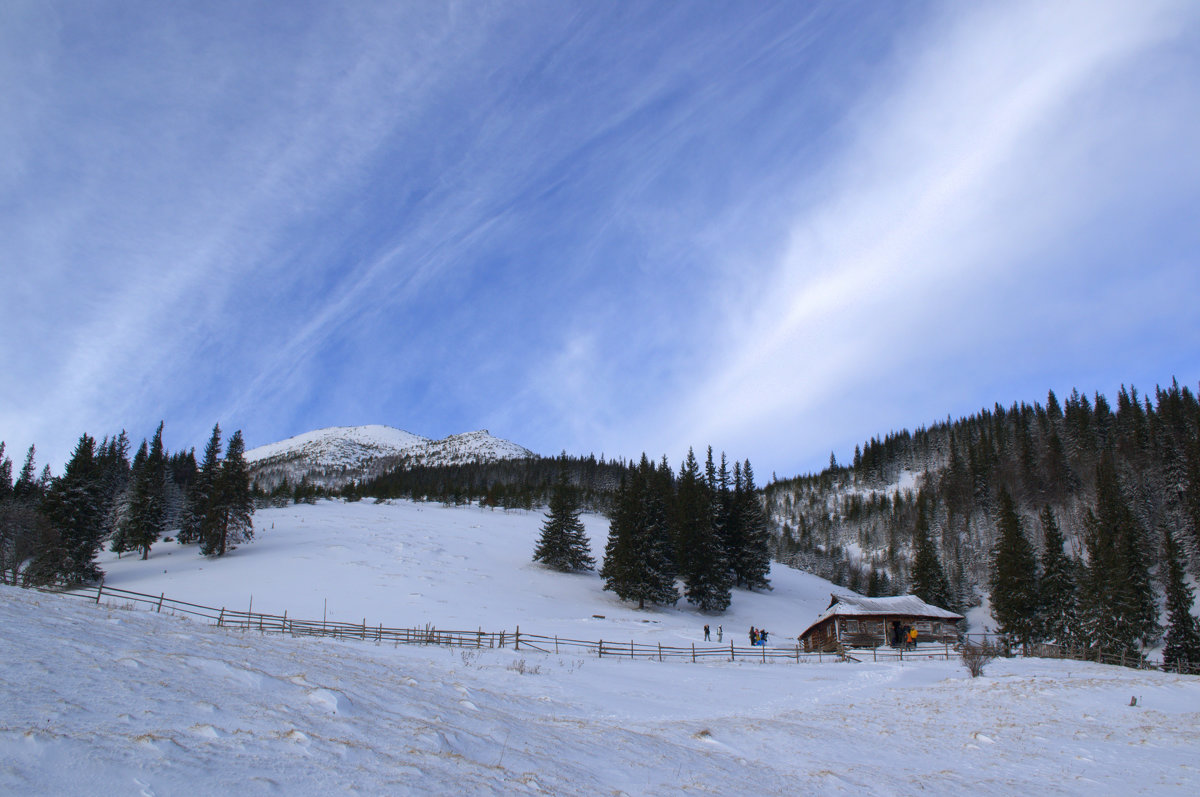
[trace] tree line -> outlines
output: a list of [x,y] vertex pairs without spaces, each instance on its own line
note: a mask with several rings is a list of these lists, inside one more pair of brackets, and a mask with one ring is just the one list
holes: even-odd
[[[677,476],[665,460],[656,465],[643,455],[639,464],[626,470],[612,499],[608,538],[600,571],[606,589],[641,608],[650,605],[674,605],[680,597],[678,583],[682,584],[684,598],[704,612],[721,613],[732,603],[732,588],[769,589],[770,535],[749,460],[729,467],[724,453],[716,466],[710,446],[703,471],[690,448]],[[579,515],[579,506],[563,466],[560,473],[533,558],[554,569],[566,572],[593,569],[594,561]]]
[[143,440],[131,462],[126,432],[100,441],[85,433],[80,438],[61,476],[53,477],[48,466],[35,478],[35,446],[31,446],[14,482],[11,463],[0,441],[0,581],[26,585],[61,584],[76,585],[95,581],[104,576],[95,559],[105,543],[116,553],[137,552],[143,560],[168,530],[177,529],[179,542],[197,544],[205,555],[222,556],[232,543],[252,539],[253,498],[240,430],[230,438],[223,458],[220,425],[214,427],[201,464],[197,465],[193,451],[170,454],[163,447],[161,422],[150,442]]
[[[1192,391],[1175,383],[1142,397],[1135,388],[1121,388],[1114,408],[1101,393],[1089,398],[1075,390],[1062,404],[1051,390],[1044,404],[1014,404],[909,432],[894,433],[856,448],[852,466],[839,466],[834,458],[825,472],[767,485],[767,502],[777,534],[777,557],[858,589],[885,573],[893,589],[910,591],[947,608],[963,610],[989,593],[995,617],[1005,634],[1022,643],[1046,640],[1130,657],[1163,639],[1157,604],[1160,594],[1167,597],[1166,643],[1169,650],[1191,650],[1190,612],[1172,608],[1192,604],[1185,573],[1200,574],[1200,403]],[[907,471],[910,488],[896,488]]]

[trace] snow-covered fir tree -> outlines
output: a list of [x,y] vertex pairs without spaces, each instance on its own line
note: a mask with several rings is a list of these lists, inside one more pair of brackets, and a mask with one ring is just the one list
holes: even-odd
[[1186,580],[1179,547],[1170,531],[1164,531],[1164,587],[1166,596],[1167,628],[1163,653],[1164,668],[1177,672],[1200,673],[1200,628],[1192,612],[1194,595]]
[[723,612],[731,603],[732,578],[727,558],[712,526],[711,500],[693,451],[689,449],[677,481],[675,508],[675,528],[678,574],[683,578],[685,598],[705,612],[716,613]]
[[42,501],[42,510],[48,522],[31,567],[30,578],[33,583],[51,583],[59,580],[72,585],[98,580],[103,574],[94,560],[100,548],[104,513],[101,485],[95,459],[95,439],[85,433],[80,439],[62,476],[51,482]]
[[1005,488],[999,493],[997,542],[994,549],[990,582],[992,614],[1003,634],[1018,644],[1026,645],[1035,639],[1039,604],[1037,561],[1012,497]]
[[910,592],[927,603],[944,608],[953,608],[949,584],[940,560],[935,543],[930,535],[926,509],[927,498],[919,494],[917,501],[917,517],[914,530],[915,555],[910,582]]
[[667,498],[671,488],[671,473],[657,470],[643,453],[640,464],[623,481],[616,497],[603,564],[600,573],[604,580],[604,588],[613,592],[623,600],[637,602],[639,610],[647,605],[674,605],[678,599],[671,553],[672,544]]
[[1038,635],[1041,639],[1072,648],[1080,642],[1080,624],[1077,589],[1077,564],[1065,553],[1064,538],[1052,508],[1047,504],[1040,515],[1043,543],[1041,559],[1041,576],[1039,584]]
[[584,525],[580,519],[580,509],[573,490],[569,484],[567,470],[563,466],[554,489],[541,531],[541,535],[532,559],[562,573],[590,570],[595,567]]

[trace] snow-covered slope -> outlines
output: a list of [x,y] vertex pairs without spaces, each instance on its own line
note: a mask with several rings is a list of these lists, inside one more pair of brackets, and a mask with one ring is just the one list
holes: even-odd
[[[500,650],[468,650],[290,638],[213,627],[181,618],[0,586],[0,689],[17,699],[0,700],[0,794],[324,794],[346,791],[374,794],[941,794],[1194,794],[1200,790],[1193,729],[1200,723],[1200,679],[1070,661],[993,661],[982,678],[971,679],[958,662],[848,663],[652,662]],[[771,594],[736,592],[730,614],[707,618],[684,606],[638,612],[602,590],[599,576],[555,574],[529,562],[542,514],[421,505],[324,502],[256,513],[257,539],[216,561],[173,543],[155,545],[148,561],[105,554],[106,584],[213,605],[246,607],[304,617],[455,627],[513,628],[591,638],[701,642],[704,621],[741,634],[749,624],[768,627],[780,641],[807,623],[826,604],[831,585],[807,574],[776,568]],[[607,529],[602,518],[584,516],[596,551]]]
[[444,465],[529,457],[534,455],[528,449],[493,436],[485,430],[450,436],[441,440],[433,440],[382,424],[352,427],[333,427],[314,431],[252,449],[246,453],[252,477],[259,487],[269,491],[285,480],[294,486],[303,479],[322,487],[339,487],[351,481],[374,477],[403,462],[413,465]]
[[[424,627],[427,623],[450,630],[514,630],[592,640],[636,640],[675,645],[702,641],[702,625],[721,626],[745,645],[749,626],[769,629],[785,645],[826,608],[831,591],[846,592],[812,575],[777,565],[772,573],[773,591],[762,593],[735,590],[731,609],[720,618],[706,617],[681,600],[678,606],[638,612],[605,590],[598,573],[563,575],[536,565],[531,558],[546,516],[540,511],[509,511],[404,501],[386,503],[321,501],[260,510],[254,514],[255,539],[218,561],[200,556],[197,547],[159,542],[146,560],[104,552],[98,557],[107,585],[211,606],[247,609],[252,598],[254,610],[293,617],[375,623],[396,627]],[[603,554],[609,523],[602,515],[584,514],[582,518],[597,559]]]

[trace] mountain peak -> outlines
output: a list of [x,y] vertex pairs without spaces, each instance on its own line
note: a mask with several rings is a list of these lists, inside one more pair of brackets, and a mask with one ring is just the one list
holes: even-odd
[[535,455],[530,450],[509,441],[494,437],[487,429],[451,435],[437,441],[386,425],[367,425],[319,429],[252,449],[245,454],[253,480],[262,489],[271,490],[284,481],[294,485],[306,478],[313,485],[336,489],[350,482],[373,478],[402,463],[433,466],[527,458]]

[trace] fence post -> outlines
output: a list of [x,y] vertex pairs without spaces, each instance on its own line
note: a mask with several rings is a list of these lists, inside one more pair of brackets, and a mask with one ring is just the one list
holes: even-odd
[[695,643],[693,641],[692,646],[692,662],[695,663],[696,661]]
[[218,617],[218,622],[217,624],[220,628],[223,624],[223,616],[225,610],[223,606]]
[[97,605],[100,601],[103,587],[103,580],[102,578],[99,585],[98,585],[96,598],[95,601]]
[[286,608],[282,620],[282,633],[287,633],[287,611]]
[[160,594],[160,599],[157,608],[156,613],[161,613],[162,603],[163,605],[163,600],[165,596],[165,592]]
[[515,650],[519,652],[519,634],[520,636],[519,628],[519,624],[516,628],[515,635],[514,640],[515,638]]
[[631,651],[631,660],[635,660],[634,647],[634,641],[631,639],[630,647]]
[[661,642],[658,642],[658,657],[660,662],[663,662],[662,647]]
[[555,635],[555,650],[557,656],[559,653],[559,644],[557,635]]
[[730,648],[731,658],[731,662],[736,661],[735,650],[733,642],[731,638]]
[[603,642],[602,638],[599,642],[598,649],[599,653],[598,657],[602,659],[603,655]]

